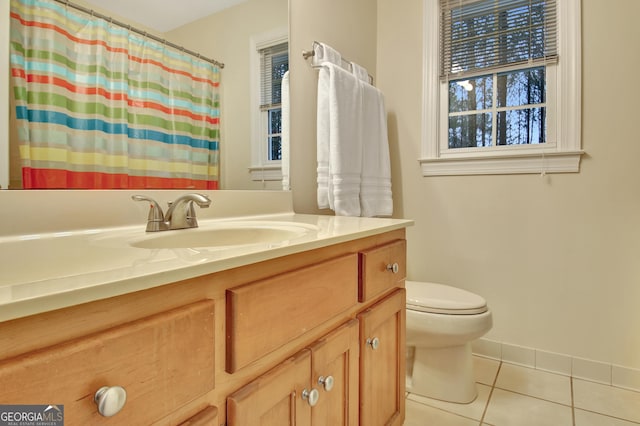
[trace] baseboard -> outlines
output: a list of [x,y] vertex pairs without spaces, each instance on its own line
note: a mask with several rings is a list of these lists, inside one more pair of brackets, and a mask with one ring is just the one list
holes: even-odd
[[640,369],[636,369],[562,354],[485,339],[478,339],[472,343],[472,352],[477,355],[509,363],[515,364],[559,374],[640,392]]

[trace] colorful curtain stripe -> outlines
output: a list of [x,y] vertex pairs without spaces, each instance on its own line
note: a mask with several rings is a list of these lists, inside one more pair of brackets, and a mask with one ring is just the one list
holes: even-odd
[[11,0],[11,69],[24,188],[129,188],[218,189],[220,114],[219,95],[220,71],[217,66],[161,44],[103,20],[82,13],[50,0]]

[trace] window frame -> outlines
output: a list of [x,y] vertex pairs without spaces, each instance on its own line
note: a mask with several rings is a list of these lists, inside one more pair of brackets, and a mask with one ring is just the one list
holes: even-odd
[[283,179],[282,168],[282,160],[268,160],[268,110],[260,111],[261,92],[260,50],[266,48],[289,41],[287,28],[280,28],[250,37],[250,44],[251,92],[250,98],[251,112],[251,165],[249,169],[252,181],[279,181]]
[[[439,73],[440,13],[439,0],[424,0],[423,90],[422,155],[419,160],[423,176],[458,175],[543,173],[579,172],[580,160],[583,153],[581,149],[581,43],[580,0],[562,0],[557,2],[558,24],[558,64],[547,64],[547,142],[543,144],[498,146],[475,148],[448,148],[448,83],[440,80]],[[491,74],[499,72],[494,70],[484,74]]]

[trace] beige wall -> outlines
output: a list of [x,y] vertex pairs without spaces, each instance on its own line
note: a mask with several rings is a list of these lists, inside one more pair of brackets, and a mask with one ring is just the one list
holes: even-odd
[[[578,174],[435,177],[422,177],[417,159],[421,156],[422,62],[422,0],[404,0],[399,8],[397,0],[377,0],[377,34],[370,36],[371,11],[340,19],[340,27],[329,30],[330,14],[321,14],[317,23],[295,22],[299,18],[309,19],[321,9],[305,0],[292,0],[292,38],[307,45],[315,38],[333,36],[332,43],[347,56],[370,49],[377,37],[376,84],[386,95],[392,163],[395,216],[415,219],[416,225],[408,230],[408,273],[410,279],[437,281],[468,289],[486,297],[494,314],[494,328],[486,337],[493,340],[640,369],[640,165],[640,147],[635,104],[640,97],[637,81],[640,58],[636,53],[640,30],[634,19],[640,14],[640,3],[636,0],[582,0],[583,87],[582,147],[586,151]],[[297,150],[293,165],[294,204],[298,212],[315,211],[314,81],[302,68],[303,77],[295,76],[294,108],[298,113],[292,135]],[[376,8],[376,0],[369,0],[366,9]]]
[[250,0],[194,22],[166,34],[167,38],[178,44],[225,63],[221,76],[221,184],[223,189],[282,189],[281,181],[264,183],[251,181],[249,171],[251,165],[250,76],[249,72],[250,44],[251,37],[281,28],[288,29],[288,7],[287,0]]

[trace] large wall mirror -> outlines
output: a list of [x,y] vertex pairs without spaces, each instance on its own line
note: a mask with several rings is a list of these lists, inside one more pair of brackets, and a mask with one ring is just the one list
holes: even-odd
[[[256,53],[260,47],[288,41],[288,0],[184,0],[173,2],[179,9],[175,10],[154,0],[69,0],[78,5],[148,32],[159,38],[225,64],[220,73],[220,189],[249,190],[263,189],[278,190],[283,188],[278,161],[266,161],[256,145],[256,126],[264,125],[265,120],[257,106],[259,99],[260,54]],[[10,131],[0,135],[0,172],[3,176],[2,190],[7,188],[3,175],[8,175],[9,189],[21,189],[19,151],[15,142],[18,136],[11,119],[8,124]],[[11,115],[15,115],[15,106],[8,101],[13,97],[10,90],[1,90],[0,102],[8,106]],[[0,24],[8,23],[9,8],[2,7]],[[8,46],[3,46],[0,51],[3,56],[8,56]],[[8,63],[0,62],[0,66],[9,67]]]

